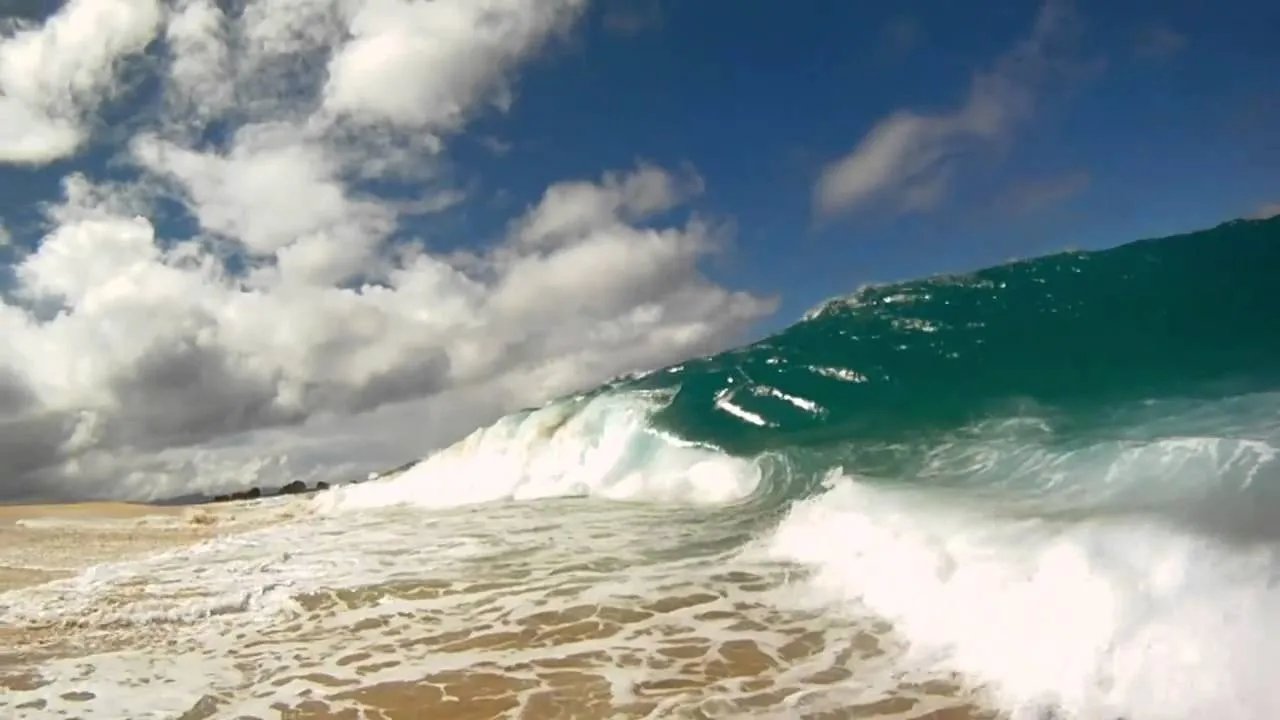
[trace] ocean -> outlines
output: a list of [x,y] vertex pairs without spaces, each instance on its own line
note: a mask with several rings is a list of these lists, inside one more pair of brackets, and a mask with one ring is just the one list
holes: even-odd
[[972,273],[875,286],[824,303],[789,328],[745,347],[626,378],[508,416],[394,476],[303,496],[188,507],[105,505],[5,509],[0,519],[0,718],[796,718],[1272,720],[1280,716],[1274,635],[1280,624],[1280,221],[1234,221],[1204,232],[1014,262]]

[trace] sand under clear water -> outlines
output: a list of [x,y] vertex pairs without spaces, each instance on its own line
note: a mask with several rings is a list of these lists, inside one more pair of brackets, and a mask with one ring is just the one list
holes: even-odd
[[578,500],[536,501],[434,511],[399,506],[329,514],[320,496],[183,508],[112,504],[4,507],[0,513],[0,715],[7,718],[570,718],[907,718],[945,720],[991,716],[951,678],[894,671],[903,648],[884,624],[807,603],[790,582],[797,569],[745,556],[731,523],[717,538],[698,531],[708,512]]

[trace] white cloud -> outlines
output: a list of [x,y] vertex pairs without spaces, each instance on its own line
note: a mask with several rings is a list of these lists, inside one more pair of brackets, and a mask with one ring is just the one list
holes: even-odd
[[[149,497],[343,475],[416,456],[497,415],[615,375],[722,348],[774,307],[774,301],[723,289],[700,273],[699,260],[723,247],[724,230],[686,210],[704,189],[696,172],[647,165],[553,185],[498,238],[465,252],[431,255],[410,218],[464,201],[466,193],[443,182],[431,160],[484,104],[506,95],[520,61],[573,23],[581,9],[579,0],[436,0],[431,3],[259,0],[231,18],[205,0],[182,0],[151,31],[163,40],[163,101],[120,150],[137,178],[68,175],[61,200],[46,208],[49,230],[13,267],[14,284],[0,308],[0,486],[2,495]],[[363,181],[385,177],[420,183],[420,201],[388,200],[369,194]],[[155,213],[162,198],[184,206],[199,230],[180,234]],[[89,101],[77,99],[68,117],[80,146],[92,125]],[[71,57],[89,57],[79,44],[108,45],[99,36],[59,35]],[[100,67],[78,85],[104,96],[115,76]],[[23,102],[46,113],[43,90],[26,92]],[[72,3],[51,24],[85,10]],[[57,153],[2,158],[35,162]],[[58,125],[50,110],[42,127]]]
[[1057,63],[1062,51],[1060,45],[1069,38],[1070,16],[1066,7],[1051,0],[1039,12],[1030,36],[997,61],[991,69],[974,75],[965,104],[949,113],[925,115],[908,110],[898,110],[877,122],[850,153],[828,164],[814,188],[814,202],[817,212],[828,215],[874,205],[902,213],[925,211],[935,206],[949,191],[961,157],[975,148],[1003,140],[1032,115],[1038,89]]
[[[427,3],[408,0],[367,0],[350,14],[349,27],[353,37],[331,61],[324,96],[325,108],[361,121],[435,130],[452,130],[459,126],[486,93],[499,93],[494,98],[503,103],[505,73],[556,31],[565,29],[585,7],[585,0],[439,0]],[[420,72],[423,66],[436,68],[435,72]]]
[[172,56],[165,98],[178,112],[195,114],[197,120],[207,120],[227,112],[235,103],[235,88],[228,18],[213,0],[183,0],[176,4],[165,28],[165,39],[171,49]]
[[556,245],[575,239],[608,223],[643,219],[649,215],[667,210],[702,192],[703,182],[695,173],[678,178],[657,167],[641,166],[637,172],[623,177],[615,173],[607,173],[600,184],[584,181],[559,184],[548,189],[538,207],[524,217],[518,230],[520,241],[532,245]]
[[394,211],[374,200],[354,199],[338,176],[339,169],[322,146],[301,141],[286,127],[254,125],[241,128],[227,153],[199,152],[144,135],[133,142],[134,155],[145,169],[176,183],[191,212],[207,232],[218,234],[254,259],[274,258],[275,264],[266,272],[294,282],[329,284],[350,280],[361,272],[379,243],[394,229]]
[[87,138],[90,118],[102,101],[114,95],[121,60],[143,48],[154,36],[163,16],[158,0],[72,0],[41,27],[27,27],[0,39],[0,162],[40,164],[73,154]]

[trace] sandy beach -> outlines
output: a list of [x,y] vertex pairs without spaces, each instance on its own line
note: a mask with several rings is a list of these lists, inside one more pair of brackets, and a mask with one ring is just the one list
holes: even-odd
[[113,502],[59,504],[0,505],[0,588],[0,592],[70,575],[98,562],[120,559],[198,540],[207,533],[194,524],[187,530],[176,532],[174,527],[154,528],[134,521],[144,518],[182,518],[189,512],[185,509]]
[[81,518],[86,517],[106,519],[136,518],[152,515],[179,515],[188,512],[190,508],[182,506],[163,506],[137,503],[103,501],[97,502],[52,504],[46,503],[22,504],[0,504],[0,524],[11,524],[20,519],[39,518]]
[[122,560],[189,544],[214,536],[225,530],[218,522],[227,514],[199,507],[175,507],[116,502],[90,502],[92,503],[0,505],[0,584],[0,592],[73,574],[98,563]]
[[[303,504],[286,502],[272,508],[240,503],[193,507],[160,507],[119,503],[3,506],[0,510],[0,562],[3,568],[0,609],[12,612],[22,598],[36,598],[35,607],[61,608],[43,620],[39,609],[23,623],[0,625],[0,685],[10,696],[9,717],[125,717],[136,708],[136,688],[172,686],[171,717],[191,720],[227,717],[412,720],[418,718],[657,718],[710,717],[901,718],[941,720],[980,717],[949,683],[912,684],[877,701],[816,705],[808,711],[782,709],[805,695],[821,695],[849,681],[860,662],[878,662],[883,652],[875,636],[857,633],[839,639],[808,626],[813,614],[780,615],[764,603],[743,601],[773,580],[748,573],[711,574],[704,589],[680,583],[661,597],[592,601],[590,585],[603,579],[598,564],[496,564],[444,576],[365,583],[352,578],[345,589],[287,591],[282,609],[256,617],[255,600],[210,605],[216,590],[191,581],[222,562],[215,556],[168,552],[241,531],[277,526],[339,538],[345,533],[325,529],[323,518],[287,526]],[[67,580],[95,564],[124,562],[131,568],[121,575]],[[229,679],[178,673],[177,658],[232,673]],[[114,699],[104,694],[112,684],[128,689]],[[414,515],[402,512],[387,521],[402,525]],[[245,588],[263,584],[244,572]]]
[[[73,578],[96,565],[125,562],[192,545],[217,536],[254,527],[254,522],[238,522],[241,514],[234,506],[166,506],[121,502],[90,502],[58,504],[39,503],[0,505],[0,610],[7,609],[6,598],[57,580]],[[86,657],[105,650],[132,645],[127,633],[106,637],[91,624],[62,621],[18,625],[0,622],[0,688],[12,692],[35,691],[50,684],[38,668],[50,660]],[[46,701],[17,705],[18,717],[43,717]],[[75,697],[77,690],[60,696]]]

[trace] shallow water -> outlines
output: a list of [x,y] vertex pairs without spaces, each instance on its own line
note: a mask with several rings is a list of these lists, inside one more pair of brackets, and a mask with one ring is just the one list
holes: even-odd
[[[800,568],[770,559],[762,549],[742,550],[741,528],[723,522],[719,536],[704,529],[718,524],[716,510],[660,508],[583,500],[553,500],[428,512],[410,506],[320,513],[317,501],[293,500],[254,510],[223,505],[216,513],[242,516],[237,523],[150,522],[153,547],[201,541],[145,557],[96,565],[75,576],[0,594],[7,647],[0,673],[0,713],[10,717],[224,717],[547,718],[570,717],[971,717],[973,701],[946,675],[905,675],[886,685],[901,644],[887,626],[813,603],[794,584]],[[21,527],[26,560],[62,546],[69,536],[89,545],[147,525],[140,519]]]

